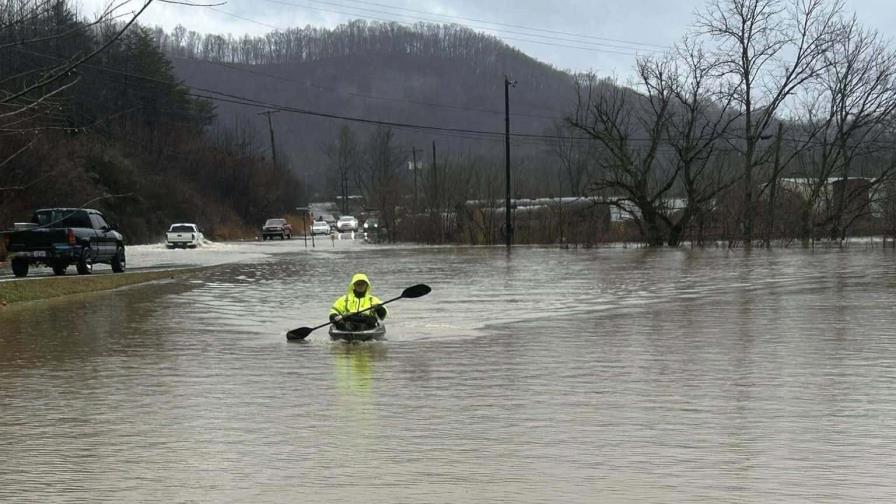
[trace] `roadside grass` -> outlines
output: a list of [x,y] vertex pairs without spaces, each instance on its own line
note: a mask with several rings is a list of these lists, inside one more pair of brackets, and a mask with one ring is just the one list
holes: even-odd
[[0,307],[15,303],[56,298],[78,294],[105,291],[138,284],[184,276],[203,268],[186,268],[182,269],[161,271],[134,272],[119,274],[103,274],[25,279],[0,282]]

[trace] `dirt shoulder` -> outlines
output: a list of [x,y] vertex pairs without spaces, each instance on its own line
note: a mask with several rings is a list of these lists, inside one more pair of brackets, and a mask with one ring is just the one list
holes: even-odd
[[8,281],[0,283],[0,309],[5,306],[16,303],[49,299],[79,294],[103,291],[155,281],[173,279],[190,275],[206,268],[186,268],[173,270],[134,272],[119,274],[106,274],[37,278]]

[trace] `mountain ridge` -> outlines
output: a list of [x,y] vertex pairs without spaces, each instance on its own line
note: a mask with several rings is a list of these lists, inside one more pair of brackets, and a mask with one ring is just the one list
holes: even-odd
[[[214,43],[194,42],[191,50],[157,29],[156,40],[172,61],[177,75],[188,86],[210,89],[266,103],[371,120],[500,133],[504,130],[504,79],[506,75],[518,82],[510,92],[511,129],[514,133],[543,134],[575,108],[575,77],[530,57],[495,38],[455,26],[420,26],[418,31],[390,31],[392,24],[347,24],[333,30],[301,29],[290,33],[305,46],[318,39],[323,45],[317,49],[321,54],[288,57],[272,46],[270,57],[246,57],[246,46],[256,47],[259,38],[226,39],[210,34]],[[294,169],[313,180],[327,175],[324,147],[333,141],[344,121],[286,113],[272,119],[277,153],[287,155]],[[435,140],[447,154],[483,156],[496,162],[503,159],[503,139],[496,137],[484,139],[469,135],[398,128],[398,141],[405,146],[423,148]],[[220,102],[216,102],[219,123],[241,122],[259,138],[268,138],[268,120],[258,114],[263,108]],[[514,156],[530,159],[545,150],[546,145],[515,139]],[[365,137],[370,126],[349,123]],[[420,38],[442,51],[420,49]],[[357,48],[353,52],[341,38],[350,37]],[[448,39],[432,41],[433,33]],[[340,48],[330,50],[326,44]],[[275,38],[271,33],[264,40]]]

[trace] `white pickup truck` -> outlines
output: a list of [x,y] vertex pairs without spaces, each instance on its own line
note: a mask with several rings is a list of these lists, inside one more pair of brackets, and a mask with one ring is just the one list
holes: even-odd
[[168,248],[186,247],[194,248],[202,243],[204,239],[203,234],[198,226],[192,223],[177,223],[171,225],[166,235],[166,244]]

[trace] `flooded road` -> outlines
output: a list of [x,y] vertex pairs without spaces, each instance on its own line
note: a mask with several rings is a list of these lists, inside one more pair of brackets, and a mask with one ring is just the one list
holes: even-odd
[[[376,247],[354,244],[271,254],[207,270],[191,283],[158,283],[71,299],[9,307],[0,312],[0,502],[739,502],[894,502],[896,493],[896,254],[878,249],[807,251],[578,250],[475,248]],[[326,322],[328,308],[357,270],[370,274],[374,293],[384,300],[419,282],[434,288],[427,297],[390,303],[387,342],[356,345],[330,343],[324,329],[314,332],[305,343],[287,343],[285,330]]]

